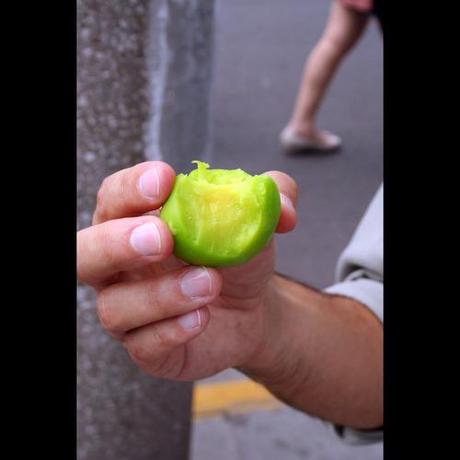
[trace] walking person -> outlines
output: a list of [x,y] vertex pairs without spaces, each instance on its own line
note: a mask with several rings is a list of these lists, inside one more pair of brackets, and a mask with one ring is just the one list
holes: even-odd
[[297,150],[321,150],[325,151],[334,150],[340,147],[342,142],[339,136],[328,131],[318,129],[316,122],[316,117],[330,83],[340,64],[349,51],[353,48],[362,36],[371,17],[375,15],[378,19],[383,34],[382,5],[382,0],[333,0],[327,23],[322,36],[311,52],[305,64],[304,71],[294,108],[290,119],[280,136],[281,145],[286,151]]

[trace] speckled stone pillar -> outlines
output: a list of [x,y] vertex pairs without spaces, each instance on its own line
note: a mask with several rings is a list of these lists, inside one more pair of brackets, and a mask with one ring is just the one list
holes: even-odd
[[[212,0],[179,1],[174,0],[77,0],[77,123],[78,229],[90,226],[97,191],[103,178],[115,171],[150,158],[162,158],[177,167],[184,158],[176,155],[192,145],[191,155],[204,152],[207,133],[207,103],[211,52]],[[191,384],[158,380],[145,375],[132,364],[123,348],[101,329],[96,316],[94,292],[85,286],[78,286],[77,431],[78,460],[182,460],[188,457],[190,422]]]
[[148,61],[151,86],[150,96],[153,109],[147,128],[147,147],[146,154],[149,159],[165,158],[178,171],[187,171],[194,168],[190,163],[193,159],[207,159],[208,154],[209,124],[209,95],[212,66],[214,0],[160,0],[152,2],[150,13],[152,22],[157,26],[150,29]]

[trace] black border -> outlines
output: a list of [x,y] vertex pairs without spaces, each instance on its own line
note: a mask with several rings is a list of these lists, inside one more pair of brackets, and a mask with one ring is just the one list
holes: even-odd
[[[435,26],[449,28],[446,11],[424,2],[398,2],[390,1],[385,3],[384,76],[384,214],[385,316],[384,335],[384,403],[385,423],[384,460],[394,460],[414,458],[449,458],[452,454],[443,453],[449,446],[448,428],[451,423],[447,416],[441,414],[443,391],[435,386],[446,383],[445,373],[452,367],[440,367],[444,352],[437,355],[434,350],[439,340],[437,333],[447,334],[445,316],[440,312],[441,299],[430,292],[433,287],[443,289],[446,285],[446,277],[437,284],[436,276],[446,276],[449,268],[430,262],[430,242],[439,242],[435,229],[440,223],[440,216],[432,211],[433,193],[438,186],[435,179],[448,182],[446,171],[439,175],[437,169],[440,165],[444,170],[447,163],[440,158],[442,140],[435,133],[447,132],[436,123],[440,113],[432,107],[433,98],[441,98],[446,62],[441,58],[442,46],[436,43],[437,32]],[[436,79],[441,76],[443,83]]]
[[[16,267],[8,267],[17,286],[5,285],[10,293],[8,304],[17,317],[9,323],[12,340],[8,353],[14,356],[15,366],[8,370],[8,381],[13,383],[13,393],[7,397],[13,408],[14,419],[5,421],[18,433],[13,446],[14,456],[28,458],[45,457],[49,459],[76,459],[76,361],[77,349],[76,320],[76,196],[76,1],[55,1],[14,4],[16,11],[5,13],[3,22],[10,23],[14,30],[6,47],[14,46],[15,61],[8,64],[17,87],[10,92],[14,96],[19,128],[14,149],[9,150],[9,154],[17,163],[13,168],[4,168],[4,174],[11,177],[15,189],[3,198],[13,203],[17,214],[13,217],[11,231],[18,239],[22,254],[15,255]],[[17,192],[22,192],[22,198],[17,198]]]

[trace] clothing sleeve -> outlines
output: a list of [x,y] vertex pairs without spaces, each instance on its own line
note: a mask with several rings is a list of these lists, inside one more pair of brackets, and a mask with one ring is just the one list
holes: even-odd
[[[383,323],[383,183],[370,204],[349,243],[339,258],[337,265],[334,284],[323,291],[330,294],[340,295],[354,299],[364,305]],[[335,432],[346,442],[352,444],[363,444],[379,442],[383,440],[383,429],[362,431],[340,426],[333,426]]]
[[383,283],[367,277],[367,275],[364,270],[356,270],[342,282],[340,282],[324,290],[330,294],[340,295],[351,298],[358,301],[372,311],[377,318],[383,323]]
[[381,185],[358,226],[348,245],[339,258],[335,275],[335,284],[325,289],[326,293],[341,295],[355,299],[366,306],[383,322],[383,185]]

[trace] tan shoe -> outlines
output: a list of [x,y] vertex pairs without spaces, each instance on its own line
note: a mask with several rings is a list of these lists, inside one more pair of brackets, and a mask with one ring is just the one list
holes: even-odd
[[318,135],[313,138],[308,138],[302,135],[297,134],[291,129],[286,127],[280,134],[280,142],[283,148],[287,151],[310,150],[330,151],[338,149],[342,144],[341,138],[334,134],[328,131],[322,131],[318,132]]

